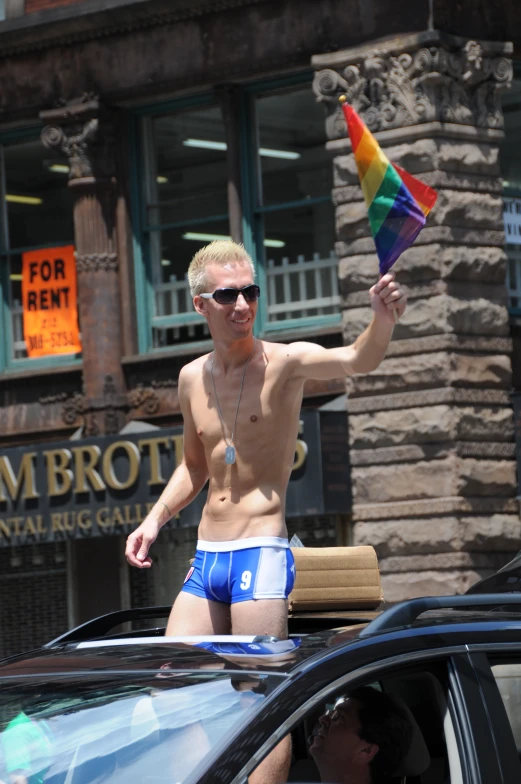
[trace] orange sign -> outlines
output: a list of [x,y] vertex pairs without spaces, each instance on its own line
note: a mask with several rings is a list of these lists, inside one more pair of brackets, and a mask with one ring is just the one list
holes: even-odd
[[74,246],[70,245],[26,252],[22,254],[22,291],[24,336],[28,356],[32,358],[49,355],[81,352],[81,346],[78,326],[77,303],[77,284]]

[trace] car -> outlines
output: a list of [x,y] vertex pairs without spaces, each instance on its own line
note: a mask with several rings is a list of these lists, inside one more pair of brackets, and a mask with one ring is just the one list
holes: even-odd
[[520,559],[462,596],[422,597],[378,611],[300,612],[291,617],[288,641],[265,636],[247,637],[165,638],[163,621],[170,607],[123,610],[93,619],[34,651],[0,661],[0,781],[31,784],[129,784],[244,784],[266,755],[289,733],[292,737],[291,781],[321,781],[309,753],[309,738],[320,714],[353,688],[367,684],[394,697],[409,714],[413,731],[411,747],[392,781],[412,784],[519,784],[521,776],[521,593],[515,593],[521,578]]

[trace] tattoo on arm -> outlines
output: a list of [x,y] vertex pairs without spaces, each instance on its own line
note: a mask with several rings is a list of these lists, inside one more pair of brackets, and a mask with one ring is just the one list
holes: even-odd
[[168,506],[165,502],[161,501],[158,502],[165,508],[165,509],[168,514],[168,516],[167,521],[171,519],[172,518],[172,514]]

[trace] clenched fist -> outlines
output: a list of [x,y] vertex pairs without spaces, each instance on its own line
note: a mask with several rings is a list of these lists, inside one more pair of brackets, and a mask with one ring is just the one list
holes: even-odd
[[404,292],[396,281],[393,273],[385,273],[380,279],[370,290],[371,306],[376,315],[384,318],[393,323],[399,319],[403,314],[405,310],[407,300]]

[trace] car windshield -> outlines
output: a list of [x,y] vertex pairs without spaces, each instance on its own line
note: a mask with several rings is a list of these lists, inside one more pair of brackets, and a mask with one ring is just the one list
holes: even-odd
[[206,756],[253,716],[271,691],[281,682],[281,675],[250,674],[239,672],[167,672],[154,673],[95,675],[89,674],[59,677],[15,677],[0,679],[0,781],[33,784],[121,784],[131,782],[147,784],[170,784],[183,781]]

